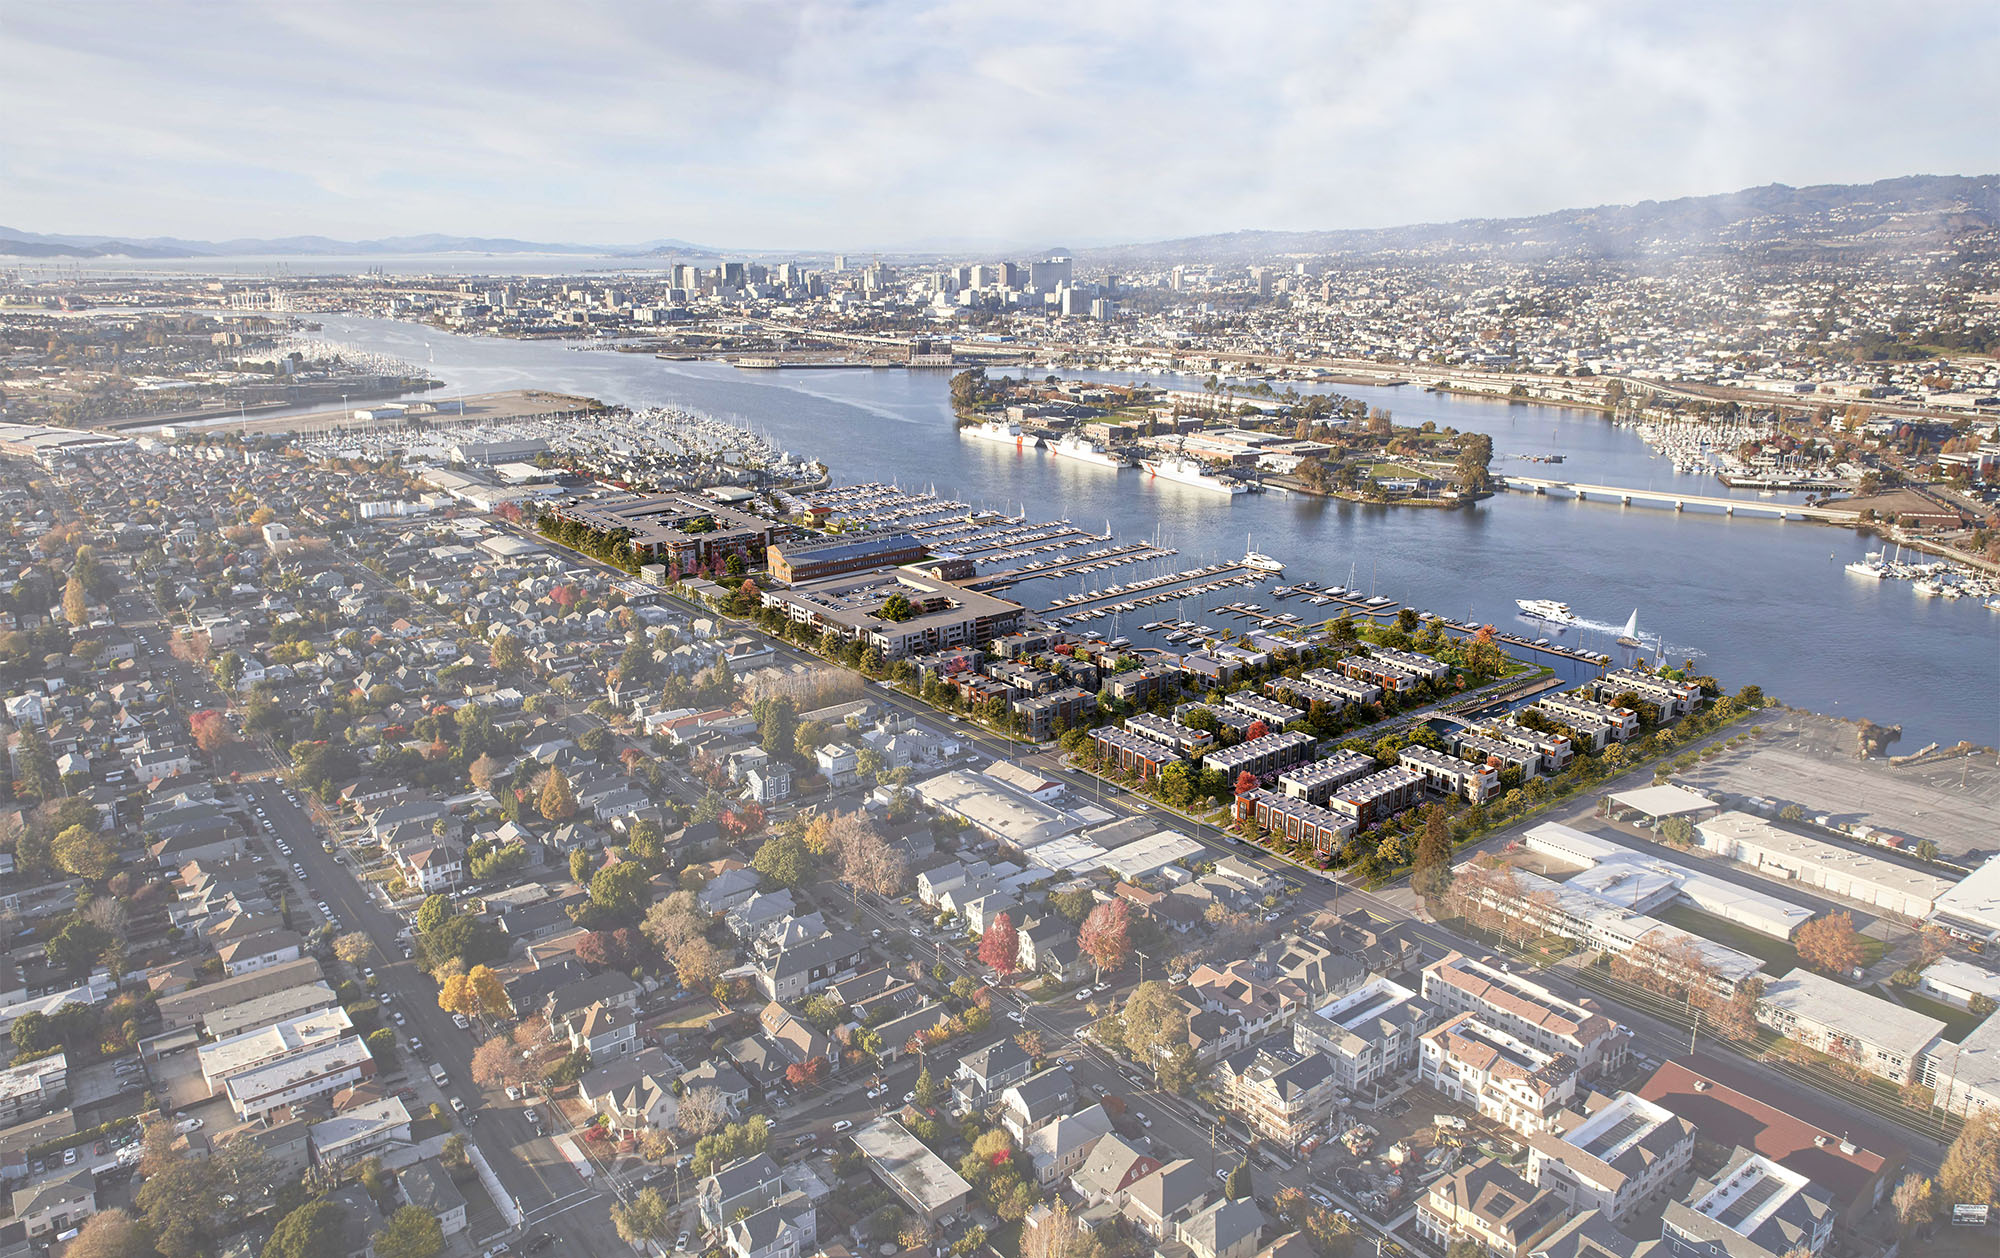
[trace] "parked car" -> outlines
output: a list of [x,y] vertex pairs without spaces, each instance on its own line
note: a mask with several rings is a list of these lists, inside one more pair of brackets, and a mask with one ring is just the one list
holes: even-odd
[[849,1120],[842,1119],[835,1122],[832,1126],[833,1133],[842,1133],[852,1129],[853,1123]]

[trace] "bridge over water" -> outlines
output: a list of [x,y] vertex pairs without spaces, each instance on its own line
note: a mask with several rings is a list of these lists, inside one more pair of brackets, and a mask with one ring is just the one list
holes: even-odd
[[1856,523],[1860,517],[1856,511],[1796,504],[1694,494],[1681,491],[1650,490],[1516,476],[1504,476],[1496,479],[1507,489],[1549,496],[1567,496],[1582,501],[1611,501],[1626,505],[1641,503],[1670,506],[1677,511],[1693,506],[1720,508],[1726,515],[1747,514],[1781,519],[1796,518],[1843,524]]

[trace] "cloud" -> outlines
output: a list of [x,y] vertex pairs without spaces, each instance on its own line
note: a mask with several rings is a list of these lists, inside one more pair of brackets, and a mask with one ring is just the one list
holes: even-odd
[[41,231],[200,236],[445,232],[610,243],[671,236],[737,247],[866,249],[932,239],[1084,244],[1260,227],[1308,229],[1492,216],[1719,191],[1754,184],[1860,181],[1908,173],[1985,173],[1995,168],[1989,121],[2000,112],[2000,80],[1977,71],[2000,55],[2000,27],[1985,4],[1929,5],[1921,23],[1887,5],[1568,4],[1555,0],[1299,3],[988,3],[984,0],[542,4],[218,3],[10,5],[0,44],[11,73],[0,84],[0,223]]

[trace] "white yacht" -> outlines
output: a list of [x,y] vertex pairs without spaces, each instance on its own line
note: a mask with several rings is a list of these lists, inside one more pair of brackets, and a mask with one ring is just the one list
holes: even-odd
[[1013,445],[1020,449],[1036,447],[1041,444],[1041,436],[1024,432],[1018,423],[1007,421],[988,421],[964,426],[959,429],[960,435],[980,440]]
[[1246,553],[1240,562],[1247,568],[1276,575],[1284,573],[1285,567],[1283,562],[1269,555],[1256,551],[1247,537],[1246,542]]
[[1213,475],[1198,461],[1184,455],[1173,455],[1141,460],[1141,467],[1154,477],[1224,494],[1235,495],[1247,492],[1248,487],[1243,481]]
[[1070,433],[1048,446],[1053,454],[1079,461],[1112,468],[1123,468],[1131,466],[1130,460],[1078,434]]
[[1571,624],[1575,622],[1575,615],[1568,604],[1556,601],[1543,599],[1517,599],[1517,606],[1523,613],[1531,618],[1554,624]]
[[1851,562],[1845,565],[1847,573],[1878,580],[1886,578],[1888,574],[1885,567],[1883,553],[1879,551],[1867,553],[1864,559]]

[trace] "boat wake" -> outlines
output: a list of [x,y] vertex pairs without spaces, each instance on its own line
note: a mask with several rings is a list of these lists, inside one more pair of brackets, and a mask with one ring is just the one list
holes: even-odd
[[[1559,625],[1528,616],[1518,617],[1533,624],[1541,634],[1554,638],[1574,632],[1586,632],[1612,638],[1632,635],[1632,621],[1620,624],[1578,617]],[[1700,648],[1678,644],[1664,644],[1657,639],[1646,643],[1643,654],[1653,657],[1663,657],[1671,661],[1702,658],[1706,655]]]

